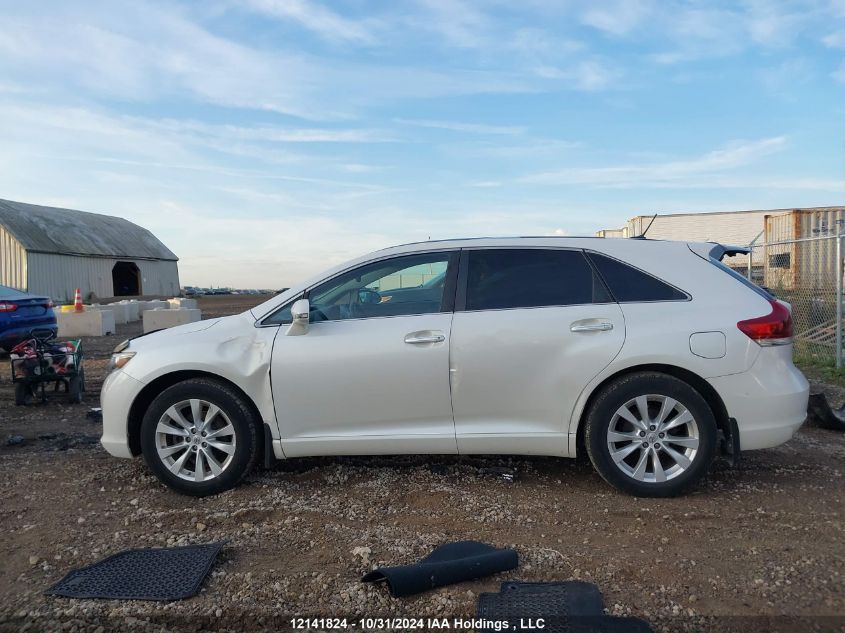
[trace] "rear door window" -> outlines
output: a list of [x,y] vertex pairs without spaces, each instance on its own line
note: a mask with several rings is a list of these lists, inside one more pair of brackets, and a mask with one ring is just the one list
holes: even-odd
[[690,299],[686,293],[652,275],[616,259],[594,252],[589,252],[588,256],[599,272],[615,300],[621,303],[667,301],[684,301]]
[[490,249],[466,251],[466,287],[465,310],[485,310],[575,305],[611,301],[609,295],[580,250],[548,249]]

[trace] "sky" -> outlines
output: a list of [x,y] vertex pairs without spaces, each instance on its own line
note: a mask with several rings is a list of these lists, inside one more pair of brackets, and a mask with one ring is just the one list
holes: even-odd
[[718,1],[670,0],[380,0],[205,0],[200,2],[0,0],[0,198],[122,216],[153,231],[180,259],[180,278],[184,285],[279,288],[288,286],[341,261],[393,244],[430,239],[490,235],[588,235],[641,214],[794,207],[845,204],[845,0]]

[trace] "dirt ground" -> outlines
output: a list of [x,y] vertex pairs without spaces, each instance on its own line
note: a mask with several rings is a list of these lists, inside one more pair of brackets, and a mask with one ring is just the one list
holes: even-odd
[[[292,616],[359,616],[473,617],[479,592],[496,591],[503,580],[538,581],[580,579],[598,584],[610,614],[640,616],[660,631],[689,630],[845,631],[845,545],[842,514],[845,434],[805,426],[792,441],[776,449],[746,453],[737,469],[718,462],[705,482],[688,496],[667,500],[636,499],[611,490],[584,462],[545,458],[351,458],[291,460],[251,475],[243,486],[213,498],[194,499],[166,490],[148,471],[142,460],[111,459],[98,444],[101,424],[85,415],[95,405],[111,348],[139,327],[122,326],[118,335],[84,340],[89,392],[83,405],[49,404],[15,408],[7,368],[0,383],[0,630],[108,631],[289,629]],[[76,600],[45,596],[42,592],[69,571],[125,549],[223,541],[227,544],[199,596],[179,602]],[[360,575],[375,566],[414,563],[438,544],[470,538],[519,551],[520,568],[496,577],[454,585],[409,598],[391,599],[384,587],[360,584]],[[205,318],[245,310],[255,298],[220,296],[201,300]],[[490,465],[513,467],[517,478],[511,483],[481,471]],[[841,389],[827,389],[837,406],[844,397]]]

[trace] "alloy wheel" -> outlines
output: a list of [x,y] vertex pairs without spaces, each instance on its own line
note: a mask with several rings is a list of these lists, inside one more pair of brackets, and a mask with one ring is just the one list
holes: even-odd
[[219,476],[230,465],[236,449],[236,440],[235,429],[227,415],[217,406],[210,402],[200,399],[190,399],[176,403],[164,412],[158,422],[155,434],[155,444],[159,459],[171,473],[185,480],[197,482],[209,481]]
[[631,478],[644,483],[661,483],[679,476],[690,468],[697,455],[699,446],[699,427],[694,417],[684,405],[671,397],[655,394],[637,396],[623,404],[614,414],[608,427],[607,441],[610,457],[619,469]]

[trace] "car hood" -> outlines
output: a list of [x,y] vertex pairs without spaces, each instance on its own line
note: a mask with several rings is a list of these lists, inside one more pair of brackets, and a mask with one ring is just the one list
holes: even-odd
[[130,349],[138,351],[162,345],[172,345],[182,341],[186,337],[209,336],[215,338],[227,338],[237,333],[241,334],[245,331],[250,331],[254,326],[254,321],[250,313],[246,312],[242,314],[205,320],[156,331],[141,335],[130,340]]

